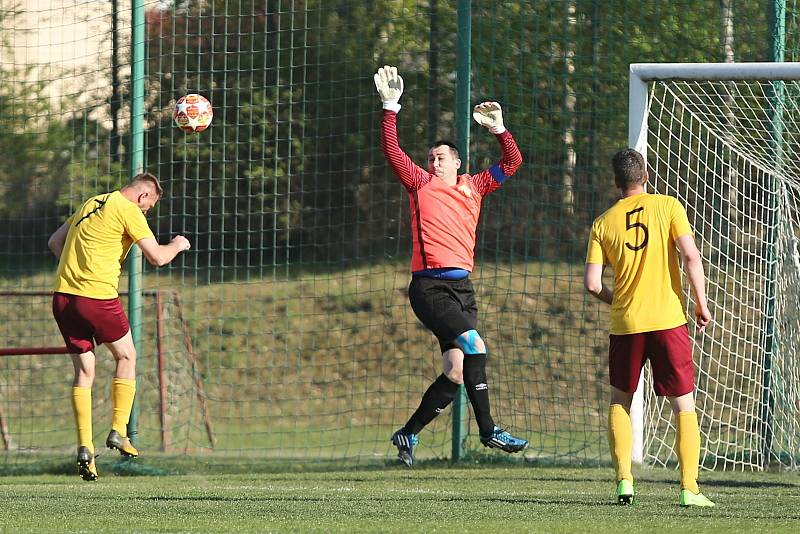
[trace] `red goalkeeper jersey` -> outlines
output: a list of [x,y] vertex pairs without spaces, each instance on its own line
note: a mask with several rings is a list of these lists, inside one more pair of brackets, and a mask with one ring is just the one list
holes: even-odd
[[473,271],[476,230],[483,197],[500,187],[504,181],[518,169],[522,162],[522,156],[511,134],[507,131],[497,135],[502,153],[500,162],[492,167],[473,175],[465,174],[459,175],[454,186],[447,185],[444,181],[413,163],[411,159],[399,146],[396,126],[398,113],[384,109],[382,124],[381,141],[384,154],[395,174],[408,191],[410,208],[413,245],[411,272],[440,268],[459,268]]

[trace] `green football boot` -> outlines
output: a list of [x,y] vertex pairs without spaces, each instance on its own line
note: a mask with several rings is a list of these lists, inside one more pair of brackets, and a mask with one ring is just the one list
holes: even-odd
[[700,493],[695,494],[688,490],[682,488],[679,498],[679,504],[683,507],[689,507],[693,506],[698,507],[714,507],[715,503]]
[[618,482],[616,489],[617,503],[621,505],[634,505],[635,495],[634,485],[632,481],[625,479],[623,479]]

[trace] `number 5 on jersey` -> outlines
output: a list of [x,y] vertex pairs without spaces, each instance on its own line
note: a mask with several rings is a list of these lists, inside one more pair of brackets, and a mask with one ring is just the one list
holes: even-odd
[[639,232],[635,229],[640,228],[643,233],[643,238],[641,242],[635,245],[627,242],[625,242],[625,246],[632,251],[637,251],[642,249],[647,245],[649,237],[648,227],[639,221],[632,222],[632,216],[637,213],[644,211],[644,207],[638,207],[626,213],[626,231],[634,230],[636,238],[638,236]]

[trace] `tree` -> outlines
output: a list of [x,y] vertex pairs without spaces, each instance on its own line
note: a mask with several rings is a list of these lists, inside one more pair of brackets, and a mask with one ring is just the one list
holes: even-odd
[[[368,257],[383,257],[386,237],[396,235],[398,193],[387,173],[377,174],[375,169],[386,169],[376,136],[381,110],[372,86],[372,74],[382,61],[395,62],[404,57],[425,57],[426,43],[410,46],[406,37],[425,29],[425,20],[400,16],[405,8],[401,3],[338,1],[332,2],[310,1],[297,3],[287,13],[280,2],[189,2],[147,13],[149,102],[148,163],[168,185],[171,195],[162,203],[160,223],[195,236],[199,250],[215,251],[198,262],[249,267],[286,261],[308,265],[338,265]],[[212,128],[196,137],[177,135],[164,108],[187,91],[208,95],[216,111]],[[407,122],[405,128],[425,128],[424,116],[413,109],[426,99],[425,87],[448,86],[448,80],[430,80],[424,62],[408,61],[402,73],[414,88],[402,101],[417,122]],[[439,96],[452,94],[452,88],[427,93]],[[443,32],[453,27],[451,22],[442,24]],[[451,33],[442,44],[452,45]]]
[[[0,221],[6,238],[12,241],[14,254],[35,252],[43,257],[50,257],[41,235],[49,235],[74,206],[76,200],[97,192],[99,188],[116,187],[122,175],[120,165],[110,162],[108,140],[102,134],[104,128],[90,116],[95,109],[83,104],[80,110],[71,109],[68,104],[80,100],[79,95],[59,102],[48,85],[49,76],[37,70],[40,66],[18,64],[8,37],[27,30],[13,26],[17,14],[22,13],[17,5],[8,10],[0,12],[0,23],[10,22],[13,32],[1,32],[4,38],[0,44],[0,56],[11,59],[0,64],[0,151],[4,159],[0,172]],[[80,73],[61,69],[64,77],[76,76]]]

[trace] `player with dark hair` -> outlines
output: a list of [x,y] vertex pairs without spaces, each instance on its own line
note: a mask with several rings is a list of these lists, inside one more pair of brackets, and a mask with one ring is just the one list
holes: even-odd
[[417,166],[399,146],[396,125],[404,84],[395,67],[383,66],[373,77],[383,104],[381,143],[385,156],[396,176],[408,191],[413,245],[409,299],[415,315],[438,338],[443,360],[443,372],[426,391],[418,408],[404,426],[392,434],[391,441],[398,449],[398,458],[411,467],[418,433],[453,401],[460,384],[464,383],[479,429],[482,445],[513,453],[523,450],[529,442],[513,436],[496,425],[491,415],[486,371],[487,347],[477,331],[477,308],[474,291],[469,275],[473,268],[476,230],[483,198],[500,187],[521,165],[522,157],[512,136],[504,127],[500,104],[486,101],[474,107],[473,118],[496,136],[503,154],[499,163],[474,175],[458,174],[461,163],[457,147],[449,141],[438,141],[429,149],[427,171]]
[[[648,176],[644,159],[634,148],[616,152],[612,161],[616,187],[620,190],[622,199],[595,220],[592,226],[586,259],[584,285],[592,295],[611,305],[609,372],[611,391],[608,437],[616,475],[618,504],[633,504],[635,496],[634,482],[631,470],[633,437],[630,409],[644,363],[650,359],[655,393],[669,398],[677,425],[676,447],[681,476],[680,506],[710,507],[715,505],[700,492],[697,482],[700,456],[700,436],[694,398],[694,366],[692,358],[692,345],[688,332],[679,262],[679,254],[694,298],[696,322],[701,331],[713,320],[707,305],[702,258],[696,246],[684,207],[672,196],[645,193]],[[614,289],[603,284],[602,276],[605,265],[610,265],[614,274]]]
[[85,201],[74,214],[53,233],[47,245],[59,260],[53,299],[53,314],[73,361],[74,373],[72,400],[78,435],[78,453],[77,458],[79,474],[85,481],[97,480],[92,429],[92,401],[91,390],[95,375],[94,344],[106,344],[117,362],[111,392],[113,407],[112,427],[105,444],[128,457],[137,457],[138,452],[127,436],[127,427],[135,395],[136,353],[128,321],[118,297],[118,287],[122,264],[133,243],[137,244],[151,264],[159,266],[169,263],[181,252],[190,248],[190,242],[179,234],[167,245],[159,245],[148,225],[145,215],[161,198],[163,191],[156,176],[148,173],[136,175],[131,182],[119,190],[94,196]]

